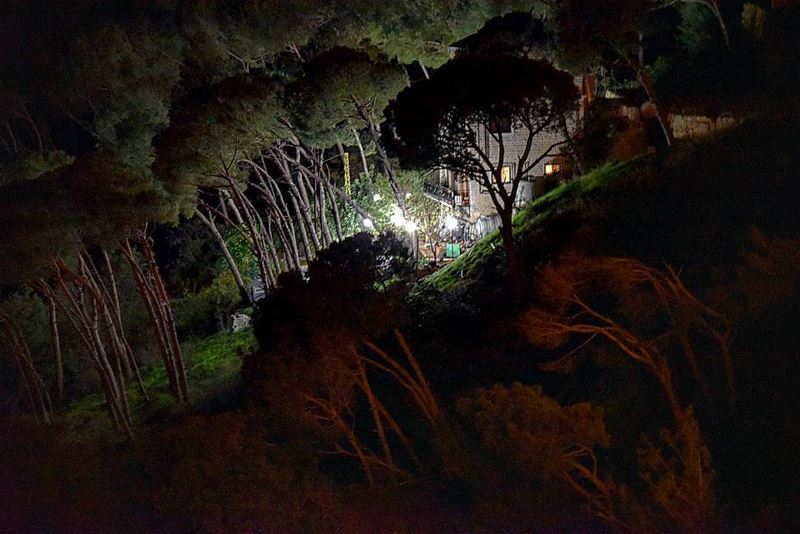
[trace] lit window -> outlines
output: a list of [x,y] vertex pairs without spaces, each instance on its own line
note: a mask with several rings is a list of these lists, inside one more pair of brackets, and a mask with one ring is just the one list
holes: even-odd
[[562,168],[561,164],[546,164],[545,167],[545,175],[549,175],[561,172]]
[[501,181],[504,183],[510,183],[511,181],[511,166],[509,165],[505,165],[502,167],[501,174]]

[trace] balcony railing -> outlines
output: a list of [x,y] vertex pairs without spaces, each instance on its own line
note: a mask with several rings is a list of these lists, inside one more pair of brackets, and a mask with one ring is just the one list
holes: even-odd
[[432,182],[424,182],[423,187],[424,193],[430,198],[442,203],[458,212],[461,216],[468,217],[470,212],[470,203],[469,196],[462,196],[448,187],[438,183]]
[[425,181],[423,185],[425,194],[433,199],[443,203],[453,208],[455,201],[455,192],[443,185],[437,183]]

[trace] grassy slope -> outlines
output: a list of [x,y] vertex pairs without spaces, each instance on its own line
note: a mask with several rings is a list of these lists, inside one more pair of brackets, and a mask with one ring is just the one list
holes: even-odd
[[[222,389],[231,389],[237,380],[241,364],[241,355],[246,354],[252,349],[255,342],[251,329],[234,333],[220,333],[206,338],[189,340],[182,344],[192,400],[194,404],[201,403]],[[135,427],[178,412],[171,394],[163,363],[159,362],[141,369],[143,382],[150,398],[149,402],[144,401],[135,383],[129,384],[128,391]],[[102,392],[85,396],[71,405],[65,415],[66,422],[76,436],[85,436],[89,438],[112,437],[112,432]]]
[[[753,240],[754,230],[793,248],[800,237],[800,216],[796,213],[800,192],[800,120],[787,112],[783,116],[758,116],[734,130],[700,141],[678,143],[667,157],[603,167],[538,199],[515,218],[515,235],[529,272],[567,252],[632,257],[656,267],[668,264],[677,270],[690,290],[729,317],[734,334],[733,356],[737,379],[737,430],[708,436],[718,471],[720,490],[727,501],[755,509],[767,503],[797,498],[793,474],[800,469],[795,455],[789,450],[798,440],[800,425],[797,421],[798,391],[797,355],[800,300],[797,255],[768,257],[769,250]],[[448,309],[466,298],[491,314],[489,318],[501,325],[509,320],[503,293],[492,294],[503,278],[503,249],[498,234],[489,235],[467,254],[425,280],[442,293],[434,296]],[[486,359],[485,375],[504,368],[516,369],[512,346],[503,345],[510,336],[501,335],[487,340],[486,316],[464,326],[464,321],[441,322],[434,331],[433,353],[441,353],[442,340],[462,339],[471,330],[479,331],[459,349],[470,354],[470,368]],[[581,395],[611,392],[621,400],[605,401],[609,424],[614,417],[621,422],[612,433],[622,441],[620,427],[635,433],[627,438],[632,444],[652,416],[645,411],[631,412],[626,405],[644,405],[651,393],[627,389],[624,373],[615,382],[603,381],[600,393],[586,393],[593,382],[573,388]],[[503,358],[487,359],[484,355],[496,345]],[[783,469],[774,469],[775,458],[787,459]]]

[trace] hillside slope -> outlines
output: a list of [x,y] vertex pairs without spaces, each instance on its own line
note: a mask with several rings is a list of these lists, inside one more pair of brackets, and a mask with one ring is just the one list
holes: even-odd
[[[736,378],[737,408],[730,421],[715,425],[712,417],[704,422],[717,472],[721,499],[733,504],[733,514],[755,514],[769,504],[788,507],[797,500],[792,473],[800,472],[800,463],[788,445],[800,441],[797,409],[800,405],[798,359],[800,308],[800,173],[796,166],[800,152],[800,127],[795,119],[756,118],[736,129],[701,142],[682,143],[664,157],[607,165],[538,199],[515,218],[515,235],[533,286],[541,269],[577,254],[592,257],[630,257],[656,269],[673,268],[690,291],[727,317],[733,334],[732,354]],[[571,376],[559,378],[537,370],[536,362],[559,356],[563,353],[532,350],[519,340],[518,313],[509,302],[500,236],[490,234],[466,255],[426,279],[416,293],[426,307],[423,331],[416,343],[424,350],[435,381],[457,390],[490,381],[508,382],[521,380],[544,384],[561,401],[591,400],[604,406],[612,433],[630,444],[619,449],[621,456],[634,454],[642,429],[652,423],[659,396],[623,371],[587,366]],[[608,350],[601,347],[596,353],[608,361]],[[535,293],[524,306],[538,306]]]

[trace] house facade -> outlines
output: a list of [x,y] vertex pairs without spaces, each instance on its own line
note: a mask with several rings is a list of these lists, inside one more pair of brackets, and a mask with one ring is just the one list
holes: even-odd
[[[425,184],[426,195],[453,208],[462,225],[461,231],[463,239],[469,241],[478,239],[500,226],[499,216],[488,191],[479,183],[445,169],[436,169]],[[517,209],[523,207],[537,196],[572,177],[571,159],[568,155],[566,145],[560,145],[552,154],[536,164],[523,179],[518,188],[516,200]],[[504,154],[503,177],[509,176],[507,188],[511,190],[511,179],[515,175],[520,158],[524,152],[528,131],[523,127],[518,128],[510,124],[498,124],[495,134],[502,135]],[[566,140],[564,131],[558,130],[543,132],[534,137],[528,162],[533,161],[553,145]],[[476,126],[479,141],[483,144],[483,149],[491,161],[497,162],[500,145],[484,126]],[[586,97],[582,97],[580,106],[567,117],[567,133],[572,136],[582,120]],[[574,81],[584,95],[585,83],[583,77],[576,77]]]

